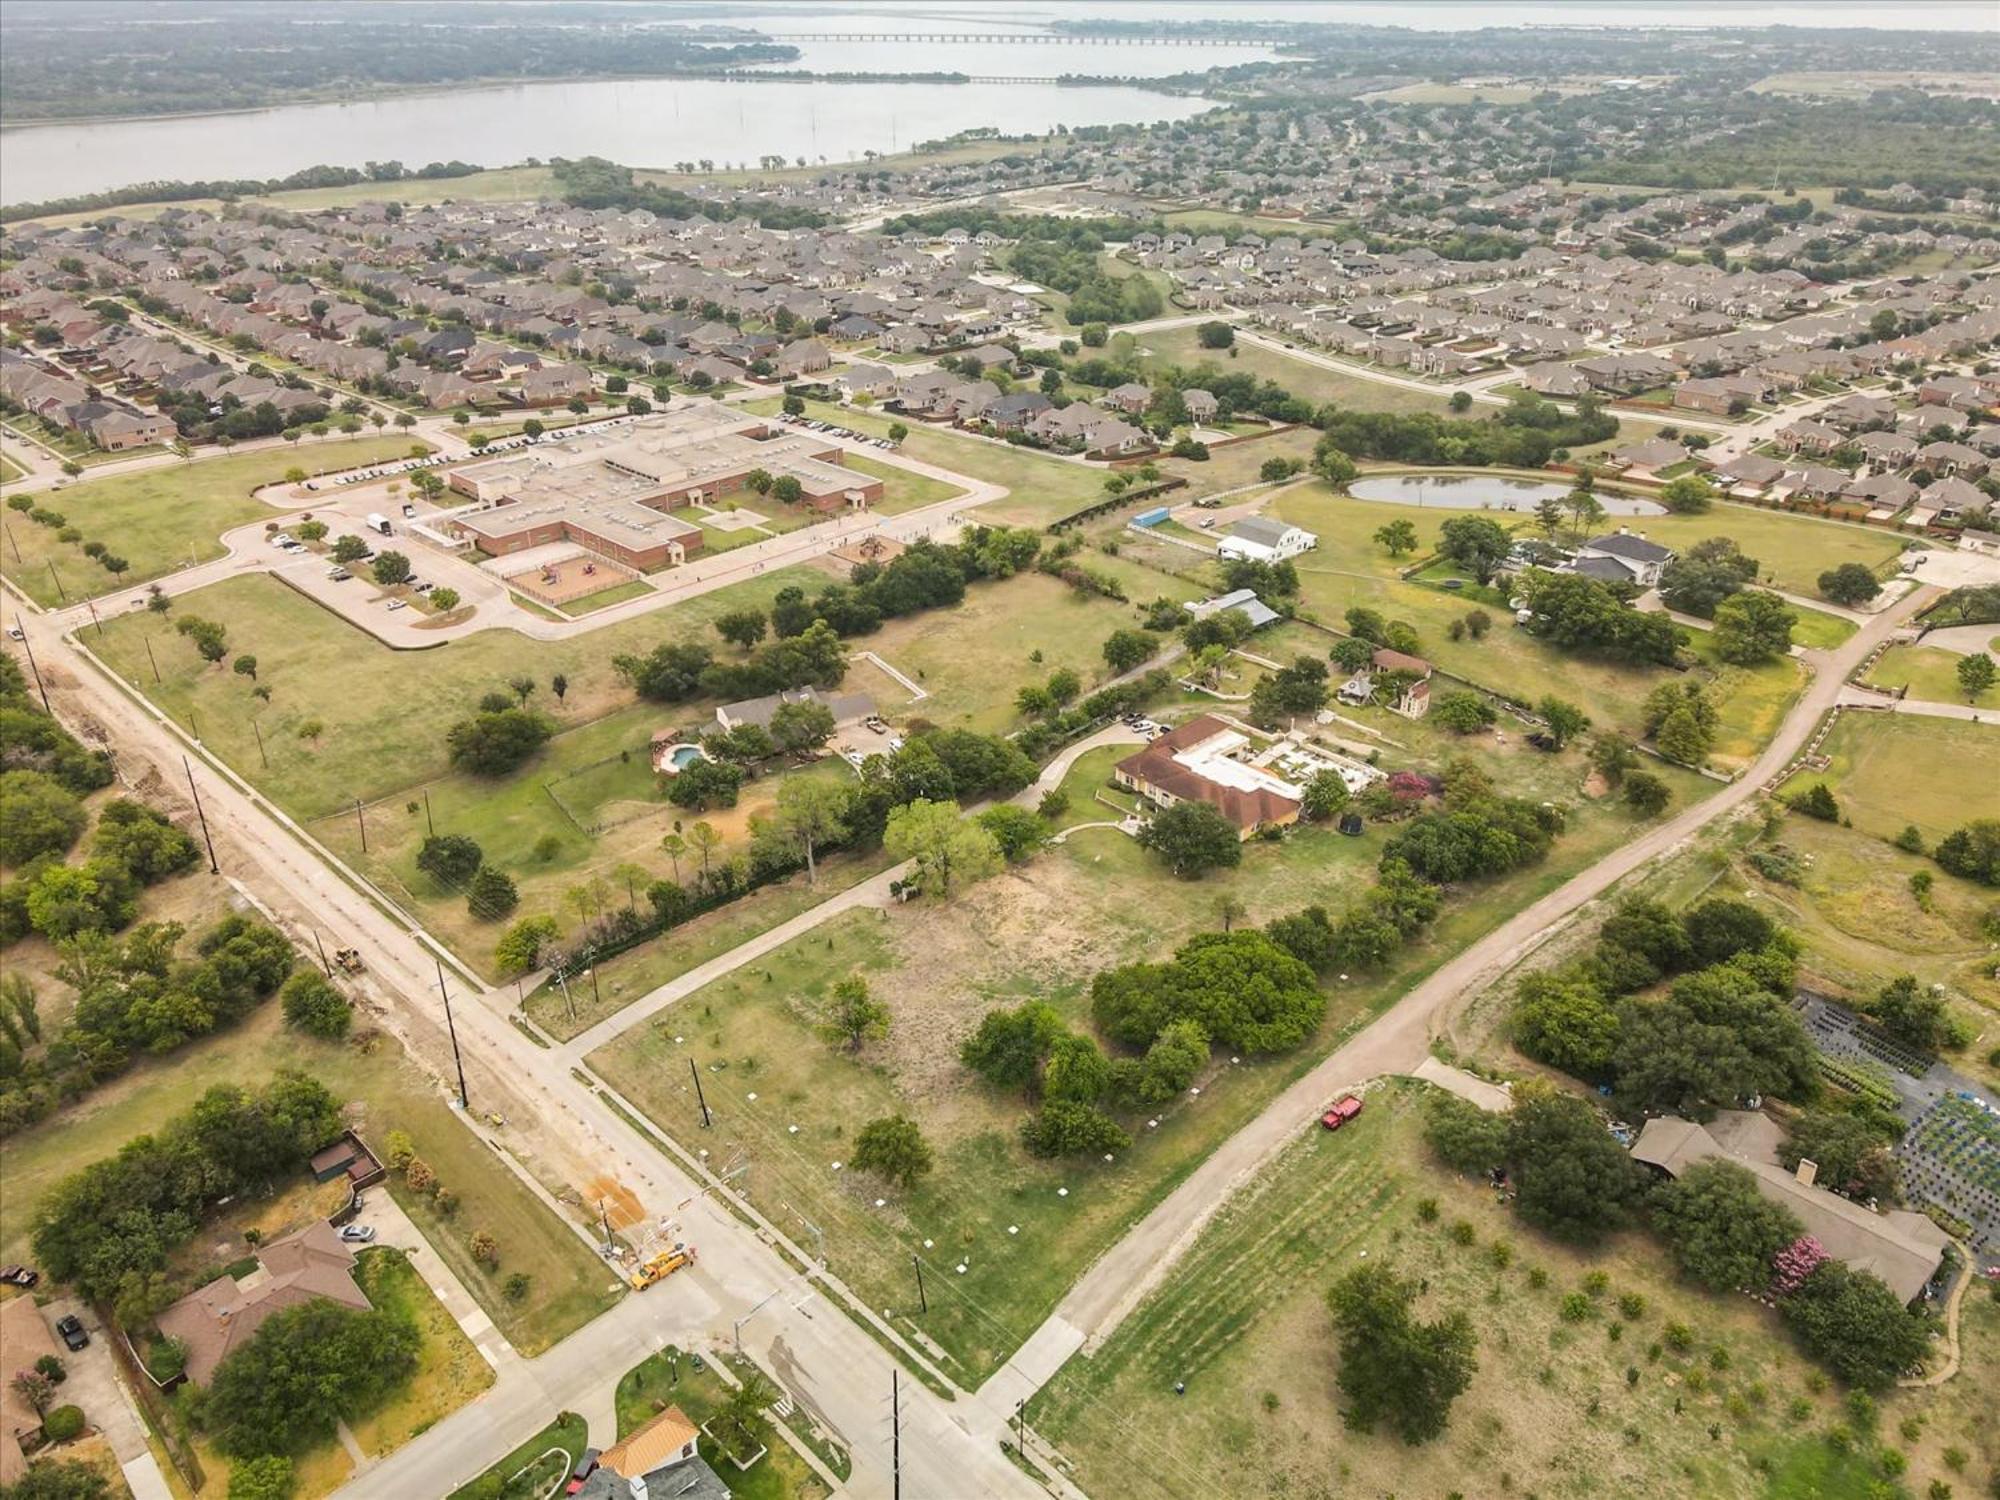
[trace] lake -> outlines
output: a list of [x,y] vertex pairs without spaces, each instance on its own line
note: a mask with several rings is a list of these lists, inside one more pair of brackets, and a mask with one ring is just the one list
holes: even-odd
[[[1365,477],[1350,484],[1347,492],[1354,498],[1366,501],[1448,510],[1491,509],[1530,512],[1546,499],[1560,500],[1572,490],[1568,484],[1525,480],[1497,474],[1440,474]],[[1652,501],[1603,493],[1596,497],[1607,515],[1664,515],[1664,508]]]
[[[689,160],[751,167],[765,154],[827,162],[854,161],[978,128],[1041,134],[1055,127],[1179,121],[1209,108],[1208,101],[1129,87],[1061,87],[1060,76],[1159,77],[1273,58],[1270,47],[1229,43],[1174,46],[981,42],[902,42],[871,39],[798,43],[799,59],[755,71],[962,73],[976,80],[965,84],[750,81],[675,78],[540,82],[398,95],[225,114],[13,127],[0,132],[0,202],[37,202],[156,180],[273,178],[317,164],[359,167],[371,160],[399,160],[410,166],[455,159],[498,168],[536,157],[599,155],[631,166],[666,167]],[[747,10],[728,19],[775,34],[992,33],[1039,30],[1043,18],[1000,21],[972,10],[914,12],[902,15],[825,11]]]

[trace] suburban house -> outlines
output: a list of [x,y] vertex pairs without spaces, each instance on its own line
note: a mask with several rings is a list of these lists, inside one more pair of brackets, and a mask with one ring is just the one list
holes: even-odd
[[1801,1160],[1796,1172],[1784,1170],[1777,1155],[1784,1131],[1761,1112],[1723,1110],[1706,1126],[1668,1115],[1648,1120],[1631,1150],[1632,1159],[1674,1178],[1704,1160],[1723,1159],[1749,1170],[1763,1195],[1789,1209],[1832,1258],[1879,1277],[1902,1303],[1915,1300],[1934,1276],[1951,1241],[1925,1214],[1903,1209],[1880,1214],[1815,1185],[1813,1163]]
[[1252,629],[1260,629],[1279,620],[1282,616],[1264,604],[1253,590],[1244,588],[1205,600],[1185,602],[1182,607],[1195,619],[1199,620],[1218,612],[1231,609],[1240,611],[1250,623]]
[[1610,455],[1609,463],[1625,470],[1653,474],[1686,460],[1689,456],[1688,450],[1678,442],[1660,438],[1654,438],[1618,449]]
[[1251,516],[1236,522],[1218,543],[1217,554],[1225,559],[1242,559],[1270,563],[1295,557],[1317,546],[1317,535],[1300,527],[1264,516]]
[[1115,765],[1112,780],[1164,808],[1186,801],[1201,801],[1213,807],[1236,827],[1240,838],[1247,839],[1264,828],[1287,826],[1298,821],[1303,795],[1302,789],[1241,757],[1252,743],[1249,737],[1213,715],[1200,715],[1150,742],[1144,749]]
[[1571,571],[1606,582],[1627,583],[1643,588],[1655,587],[1665,567],[1676,558],[1673,550],[1622,529],[1616,532],[1588,540],[1579,548],[1575,559],[1557,571]]
[[0,1303],[0,1348],[4,1348],[9,1379],[0,1386],[0,1486],[13,1486],[21,1480],[29,1466],[22,1441],[38,1442],[43,1419],[13,1387],[12,1372],[32,1369],[40,1358],[59,1355],[51,1333],[33,1296],[21,1295]]
[[855,723],[876,713],[875,702],[865,693],[828,694],[812,687],[785,690],[780,693],[718,706],[714,713],[718,724],[725,732],[749,724],[768,730],[773,717],[780,707],[789,703],[806,703],[824,706],[832,713],[836,727]]
[[257,1268],[239,1280],[225,1275],[182,1298],[159,1315],[157,1325],[162,1334],[180,1340],[187,1352],[185,1368],[189,1381],[205,1386],[225,1357],[249,1341],[263,1322],[280,1311],[323,1297],[358,1311],[367,1311],[371,1304],[352,1277],[353,1254],[331,1226],[322,1220],[294,1234],[264,1246],[257,1255]]
[[1399,684],[1394,699],[1383,706],[1406,718],[1421,719],[1429,712],[1432,665],[1425,659],[1386,648],[1377,648],[1367,666],[1358,671],[1343,684],[1336,695],[1340,701],[1356,705],[1373,702],[1376,691],[1375,674],[1397,675]]
[[668,1405],[643,1427],[595,1456],[595,1466],[572,1492],[576,1500],[728,1500],[731,1491],[699,1454],[700,1431],[678,1406]]

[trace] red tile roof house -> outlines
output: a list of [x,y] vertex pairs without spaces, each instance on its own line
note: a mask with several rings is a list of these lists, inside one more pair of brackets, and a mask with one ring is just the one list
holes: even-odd
[[263,1247],[258,1256],[258,1269],[239,1281],[225,1275],[181,1299],[159,1315],[157,1325],[162,1334],[179,1339],[187,1350],[186,1375],[193,1384],[206,1385],[223,1359],[249,1341],[263,1322],[279,1311],[324,1297],[363,1312],[372,1306],[352,1277],[353,1254],[329,1224],[323,1221]]
[[1201,801],[1215,808],[1238,829],[1239,838],[1246,840],[1265,828],[1289,826],[1299,820],[1302,790],[1269,772],[1234,758],[1233,753],[1250,744],[1249,738],[1213,715],[1201,715],[1166,733],[1114,767],[1113,780],[1165,808],[1186,801]]

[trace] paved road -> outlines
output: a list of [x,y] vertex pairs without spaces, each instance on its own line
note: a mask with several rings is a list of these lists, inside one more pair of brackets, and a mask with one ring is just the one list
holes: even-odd
[[1274,1100],[1259,1117],[1229,1139],[1080,1279],[1029,1348],[1073,1342],[1091,1346],[1106,1337],[1159,1281],[1235,1188],[1259,1171],[1329,1099],[1381,1073],[1412,1071],[1462,1003],[1531,951],[1553,927],[1644,865],[1685,843],[1709,824],[1750,800],[1766,782],[1792,761],[1824,714],[1838,701],[1845,677],[1880,640],[1892,635],[1936,590],[1917,590],[1871,620],[1834,652],[1807,654],[1814,678],[1753,767],[1737,781],[1628,843],[1537,901],[1443,964],[1393,1006]]
[[[459,976],[449,979],[473,1104],[511,1122],[499,1132],[477,1129],[551,1180],[577,1184],[608,1177],[636,1196],[648,1223],[671,1221],[702,1251],[701,1263],[646,1294],[628,1297],[572,1338],[501,1378],[483,1398],[355,1478],[344,1493],[386,1499],[443,1494],[480,1470],[583,1391],[615,1376],[664,1342],[721,1341],[743,1317],[745,1348],[768,1361],[780,1340],[793,1387],[820,1410],[854,1453],[853,1496],[886,1496],[891,1491],[887,1402],[894,1360],[865,1330],[823,1301],[771,1246],[776,1230],[753,1231],[711,1201],[698,1183],[569,1070],[563,1057],[534,1043],[507,1020],[514,991],[480,991]],[[225,872],[242,878],[308,948],[307,928],[362,951],[371,969],[358,995],[374,1023],[398,1035],[438,1080],[451,1076],[432,950],[421,937],[363,895],[358,883],[328,875],[333,858],[225,769],[202,766],[195,752],[202,802]],[[50,616],[19,614],[58,711],[73,727],[116,748],[122,772],[172,799],[186,739],[100,675]],[[905,1378],[903,1466],[914,1495],[1038,1495],[1037,1488],[1002,1456],[991,1432],[967,1430],[966,1413]]]

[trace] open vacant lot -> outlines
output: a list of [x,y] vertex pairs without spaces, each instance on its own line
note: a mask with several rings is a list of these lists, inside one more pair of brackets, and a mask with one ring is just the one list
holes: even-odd
[[1969,699],[1955,675],[1962,655],[1936,647],[1914,645],[1897,645],[1884,652],[1867,674],[1867,682],[1888,689],[1907,689],[1905,696],[1914,699],[1989,707],[2000,705],[2000,683]]
[[[1608,1497],[1700,1496],[1707,1500],[1870,1496],[1875,1441],[1900,1447],[1894,1424],[1905,1415],[1927,1416],[1926,1448],[1986,1442],[1964,1403],[1970,1390],[1900,1394],[1886,1401],[1880,1432],[1837,1450],[1820,1435],[1842,1418],[1836,1395],[1814,1386],[1771,1314],[1746,1298],[1715,1298],[1683,1287],[1646,1236],[1627,1233],[1596,1254],[1575,1252],[1520,1226],[1487,1186],[1446,1174],[1429,1163],[1419,1139],[1421,1085],[1391,1084],[1371,1091],[1364,1116],[1337,1135],[1307,1128],[1277,1164],[1236,1196],[1164,1283],[1095,1354],[1075,1357],[1029,1407],[1029,1419],[1078,1466],[1074,1477],[1092,1496],[1192,1500],[1213,1495],[1327,1497],[1350,1495]],[[1340,1361],[1324,1297],[1333,1280],[1365,1258],[1423,1282],[1420,1317],[1466,1311],[1479,1337],[1477,1374],[1436,1442],[1409,1448],[1388,1433],[1346,1433],[1334,1384]],[[1598,1270],[1610,1280],[1581,1323],[1561,1320],[1557,1304]],[[1687,1355],[1663,1349],[1664,1328],[1678,1321],[1693,1333]],[[1473,1243],[1459,1245],[1447,1231],[1468,1223]],[[1628,1318],[1618,1304],[1628,1292],[1643,1299]],[[1439,1209],[1429,1222],[1418,1210],[1426,1199]]]
[[[1434,928],[1384,972],[1330,983],[1329,1014],[1317,1038],[1295,1055],[1236,1062],[1220,1055],[1194,1095],[1136,1122],[1134,1145],[1113,1163],[1031,1160],[1015,1138],[1026,1104],[981,1086],[955,1061],[958,1047],[989,1007],[1039,998],[1087,1029],[1089,979],[1105,966],[1163,956],[1194,933],[1220,927],[1219,904],[1234,899],[1256,923],[1315,902],[1336,910],[1372,880],[1384,830],[1353,840],[1319,827],[1248,847],[1242,867],[1198,882],[1174,881],[1124,833],[1091,829],[949,899],[847,914],[694,994],[591,1056],[591,1064],[666,1131],[718,1161],[748,1160],[747,1190],[763,1209],[788,1223],[801,1214],[822,1230],[830,1265],[867,1300],[945,1348],[960,1378],[981,1377],[1032,1331],[1084,1264],[1330,1044],[1346,1024],[1378,1007],[1511,910],[1629,837],[1632,825],[1621,811],[1578,802],[1581,761],[1483,741],[1457,746],[1515,791],[1569,801],[1574,823],[1545,867],[1457,893]],[[918,1119],[937,1154],[936,1170],[909,1192],[888,1189],[842,1167],[863,1122],[901,1110]],[[850,1054],[819,1035],[833,983],[858,973],[893,1013],[889,1037]],[[1085,784],[1114,758],[1100,753],[1071,774],[1069,824],[1112,818]],[[690,1058],[703,1070],[714,1127],[704,1132],[687,1073]],[[910,1254],[925,1259],[931,1312],[917,1316]]]
[[[1831,762],[1826,772],[1805,772],[1785,784],[1788,795],[1820,780],[1831,786],[1855,828],[1887,840],[1912,823],[1930,844],[1980,813],[1981,793],[1992,793],[1992,776],[1982,774],[2000,753],[2000,727],[1951,719],[1846,711],[1820,748]],[[1990,795],[1984,812],[1992,812]]]
[[[56,527],[39,525],[14,510],[4,511],[7,541],[0,549],[0,571],[45,607],[59,603],[64,593],[72,601],[157,579],[190,565],[223,555],[220,533],[261,517],[281,514],[253,498],[253,490],[278,480],[293,466],[316,472],[337,470],[408,453],[414,443],[406,434],[309,443],[175,464],[77,484],[34,496],[37,506],[56,512],[83,535],[75,545],[58,540]],[[129,571],[115,577],[79,549],[88,541],[98,541],[130,563]]]
[[1721,502],[1702,515],[1651,515],[1623,522],[1650,539],[1684,552],[1704,538],[1718,536],[1734,539],[1745,554],[1760,561],[1762,580],[1785,590],[1816,598],[1818,576],[1847,562],[1859,562],[1882,576],[1903,549],[1903,539],[1883,529]]
[[[312,818],[436,778],[446,771],[445,731],[488,691],[505,691],[510,677],[526,674],[540,685],[533,703],[565,724],[584,723],[632,700],[611,662],[618,653],[647,651],[662,641],[702,637],[716,645],[710,621],[731,608],[766,605],[778,589],[795,582],[815,591],[827,580],[818,570],[784,569],[562,642],[533,642],[511,631],[484,631],[430,651],[394,651],[283,584],[262,575],[233,578],[186,596],[164,617],[138,613],[108,623],[101,640],[93,630],[88,644],[184,726],[194,713],[203,742],[291,811]],[[256,654],[259,683],[272,689],[268,704],[251,696],[249,679],[205,662],[172,627],[181,612],[224,624],[231,651]],[[567,696],[558,703],[548,687],[557,672],[568,678]],[[300,735],[317,723],[318,736]]]
[[1248,373],[1272,381],[1315,405],[1330,403],[1357,409],[1399,412],[1446,411],[1449,394],[1421,391],[1332,369],[1239,338],[1234,348],[1220,351],[1202,348],[1195,326],[1134,334],[1150,362],[1191,367],[1206,364],[1230,374]]

